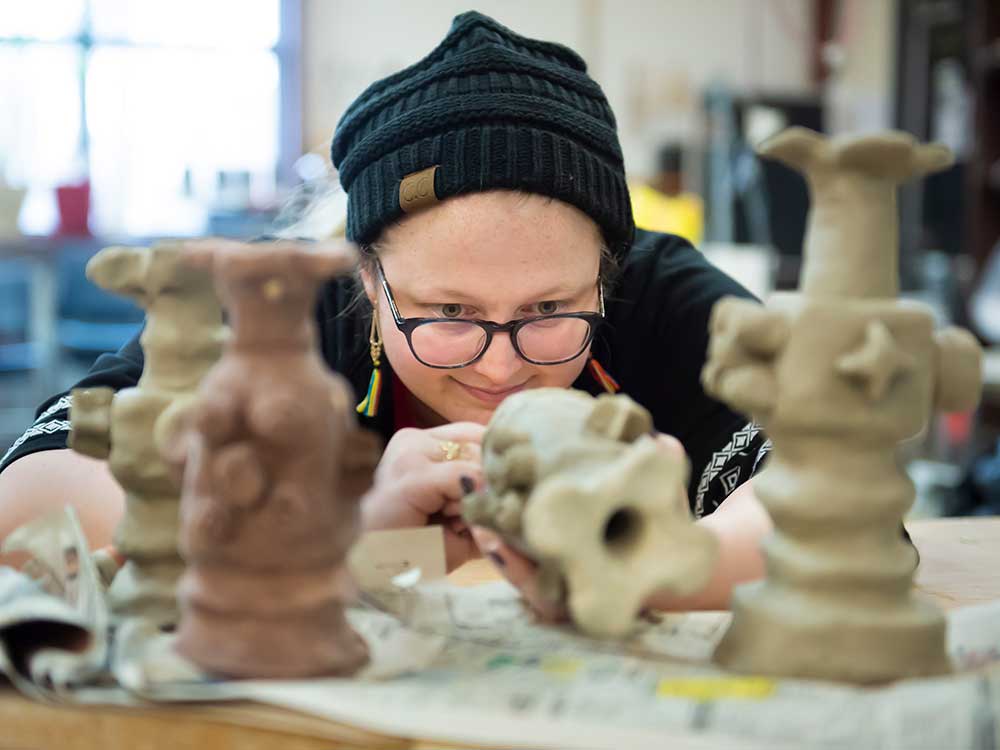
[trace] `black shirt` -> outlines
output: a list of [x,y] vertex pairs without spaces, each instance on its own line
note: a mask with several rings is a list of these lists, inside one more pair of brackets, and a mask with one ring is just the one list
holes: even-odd
[[[591,353],[631,397],[651,412],[656,429],[679,438],[688,453],[692,469],[688,495],[693,513],[699,517],[713,511],[734,488],[748,479],[759,467],[770,446],[756,425],[705,394],[699,376],[708,350],[708,317],[715,302],[725,296],[752,297],[745,289],[709,263],[702,254],[680,237],[637,230],[636,238],[623,261],[621,276],[606,298],[607,322],[596,335]],[[349,379],[359,397],[365,393],[372,366],[368,357],[368,332],[361,311],[352,305],[356,295],[353,282],[343,279],[324,285],[317,308],[320,351],[328,364]],[[35,421],[0,460],[0,472],[13,461],[32,452],[67,447],[69,394],[61,393],[41,404]],[[101,355],[76,387],[108,386],[116,390],[136,385],[142,371],[143,355],[136,335],[115,354]],[[383,398],[376,418],[360,417],[362,423],[389,439],[395,427],[392,398]],[[595,394],[603,390],[586,369],[572,387]],[[384,394],[391,393],[393,373],[383,359]]]

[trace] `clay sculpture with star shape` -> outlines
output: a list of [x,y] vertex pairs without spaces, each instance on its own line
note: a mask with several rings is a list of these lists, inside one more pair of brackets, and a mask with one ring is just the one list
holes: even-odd
[[934,412],[973,409],[981,389],[981,351],[971,334],[955,327],[935,332],[932,310],[898,298],[896,189],[900,182],[946,167],[952,158],[943,146],[917,144],[908,134],[894,132],[832,141],[805,129],[793,128],[764,143],[759,152],[805,173],[812,199],[799,293],[774,295],[766,306],[730,298],[718,302],[711,315],[709,357],[701,377],[707,391],[758,421],[774,444],[767,467],[754,480],[754,490],[774,522],[774,533],[762,543],[768,577],[736,588],[732,597],[733,622],[715,652],[716,662],[735,671],[870,683],[949,672],[943,614],[911,591],[918,554],[901,534],[900,525],[915,496],[897,457],[898,443],[921,432]]

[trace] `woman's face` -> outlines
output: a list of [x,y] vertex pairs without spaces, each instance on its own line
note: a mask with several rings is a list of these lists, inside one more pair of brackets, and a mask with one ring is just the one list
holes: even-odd
[[[601,236],[597,224],[576,208],[557,200],[505,191],[495,191],[457,196],[413,215],[386,231],[379,244],[379,258],[402,317],[463,317],[503,322],[531,315],[597,310]],[[385,357],[417,401],[417,414],[427,426],[443,422],[467,421],[485,423],[505,396],[526,388],[571,386],[586,364],[587,352],[564,364],[546,366],[534,365],[518,357],[507,333],[496,333],[487,351],[477,362],[459,369],[436,369],[424,365],[414,358],[403,333],[398,330],[378,279],[366,270],[362,274],[367,294],[378,310]]]

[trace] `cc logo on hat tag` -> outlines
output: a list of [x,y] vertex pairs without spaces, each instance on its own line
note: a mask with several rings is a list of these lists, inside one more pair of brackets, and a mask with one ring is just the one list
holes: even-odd
[[438,201],[433,183],[438,166],[436,165],[405,176],[400,183],[399,194],[399,202],[401,209],[405,212],[412,212]]

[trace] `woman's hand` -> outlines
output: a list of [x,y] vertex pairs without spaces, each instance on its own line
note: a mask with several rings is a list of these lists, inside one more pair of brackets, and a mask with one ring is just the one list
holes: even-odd
[[537,564],[508,546],[494,531],[478,526],[472,528],[472,535],[479,549],[494,565],[505,578],[520,591],[524,600],[542,622],[553,623],[569,620],[569,613],[564,603],[554,603],[541,596],[538,586]]
[[461,517],[461,497],[482,483],[481,440],[485,429],[483,425],[462,422],[429,429],[400,429],[390,440],[375,472],[373,486],[362,499],[362,523],[365,530],[422,526],[439,521],[443,525],[447,568],[451,570],[479,554],[470,532]]

